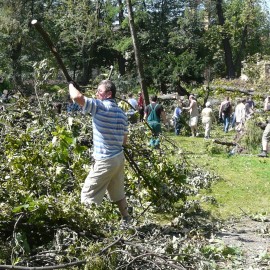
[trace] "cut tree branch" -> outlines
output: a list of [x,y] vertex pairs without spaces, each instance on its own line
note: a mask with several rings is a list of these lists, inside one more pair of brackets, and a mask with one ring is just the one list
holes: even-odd
[[226,142],[215,139],[214,138],[213,142],[219,144],[229,146],[236,146],[237,144],[238,143],[232,142]]
[[35,267],[18,266],[14,265],[0,265],[0,269],[6,269],[23,270],[47,270],[62,269],[73,266],[76,266],[84,264],[88,261],[84,260],[80,260],[80,261],[63,264],[51,266]]
[[34,19],[34,20],[31,21],[32,26],[33,25],[43,38],[43,39],[53,54],[57,62],[65,77],[68,82],[70,82],[72,81],[75,87],[79,90],[81,90],[80,89],[79,85],[75,82],[73,81],[66,68],[63,62],[61,57],[53,43],[49,35],[43,28],[41,24],[41,23]]

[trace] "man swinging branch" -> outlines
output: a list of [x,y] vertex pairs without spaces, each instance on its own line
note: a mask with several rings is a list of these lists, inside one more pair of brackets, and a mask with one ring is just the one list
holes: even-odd
[[117,204],[122,217],[122,224],[124,225],[130,222],[131,218],[128,213],[127,204],[124,189],[124,159],[123,146],[127,141],[128,128],[127,117],[123,111],[118,107],[115,101],[116,88],[112,81],[108,80],[103,80],[98,86],[96,94],[96,99],[85,97],[71,82],[69,85],[70,98],[80,105],[84,113],[89,113],[92,115],[93,133],[93,143],[94,149],[93,156],[95,160],[90,172],[86,179],[81,192],[81,202],[87,205],[95,204],[100,205],[107,189],[111,200]]

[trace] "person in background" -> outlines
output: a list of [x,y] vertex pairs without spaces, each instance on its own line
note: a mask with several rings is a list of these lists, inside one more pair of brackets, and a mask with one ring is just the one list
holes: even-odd
[[[268,148],[270,137],[270,116],[268,116],[267,123],[262,136],[262,152],[257,156],[262,157],[268,157]],[[266,112],[270,112],[270,96],[269,96],[265,99],[264,104],[264,111]]]
[[236,103],[231,102],[232,107],[232,111],[230,119],[231,128],[229,128],[229,131],[234,130],[236,122],[235,111]]
[[232,108],[231,103],[229,97],[226,97],[224,101],[221,104],[219,110],[219,118],[222,119],[224,126],[224,131],[226,134],[229,130],[230,118],[232,112]]
[[138,108],[138,104],[136,100],[136,99],[133,98],[133,93],[131,93],[128,95],[128,99],[127,102],[131,105],[128,111],[127,112],[128,119],[129,123],[133,124],[137,122],[137,119],[136,114],[135,114]]
[[254,102],[252,100],[250,101],[251,98],[247,98],[245,103],[245,107],[246,113],[245,111],[246,115],[246,119],[249,119],[252,115],[254,112],[253,110],[254,106]]
[[144,100],[143,95],[140,91],[139,95],[137,103],[138,103],[138,111],[140,116],[139,121],[142,122],[144,117]]
[[270,119],[268,119],[268,122],[264,130],[262,137],[262,152],[257,156],[262,157],[268,157],[268,148],[270,137]]
[[247,99],[246,104],[248,104],[249,108],[252,110],[254,110],[255,104],[252,98],[252,96],[249,96]]
[[264,111],[270,111],[270,96],[267,96],[264,101],[264,109],[263,107]]
[[1,101],[5,103],[6,102],[8,102],[8,90],[4,89],[6,90],[3,90],[3,92],[1,96]]
[[190,103],[188,107],[184,107],[181,109],[186,110],[188,110],[190,114],[190,116],[189,125],[191,129],[192,137],[198,136],[197,128],[198,122],[199,113],[196,99],[195,99],[194,95],[190,95],[189,97],[189,101]]
[[158,96],[154,95],[150,97],[151,103],[147,106],[146,106],[144,114],[144,119],[152,129],[152,136],[148,145],[155,148],[159,148],[160,142],[159,135],[162,131],[161,126],[161,119],[165,125],[166,123],[166,115],[163,106],[157,102],[157,97]]
[[174,110],[173,118],[173,122],[175,131],[175,135],[179,135],[180,133],[181,126],[180,119],[182,111],[181,107],[181,103],[179,102]]
[[205,105],[206,107],[202,110],[201,114],[202,118],[202,123],[204,126],[205,130],[205,134],[204,138],[207,139],[211,138],[210,137],[210,131],[212,126],[213,112],[211,106],[211,104],[208,100]]
[[246,120],[246,109],[245,105],[246,99],[241,99],[236,106],[235,111],[235,119],[236,125],[235,129],[240,132],[243,128],[243,126]]
[[103,80],[98,86],[96,94],[96,98],[90,98],[86,97],[76,89],[72,82],[69,85],[69,92],[71,99],[81,106],[84,113],[88,113],[92,115],[93,136],[93,147],[94,145],[93,156],[95,161],[86,179],[81,192],[81,202],[86,205],[96,204],[100,205],[107,189],[110,198],[118,207],[122,217],[121,224],[125,226],[132,220],[128,212],[127,204],[124,187],[124,166],[125,160],[123,151],[123,147],[127,142],[128,127],[127,116],[118,106],[115,101],[116,88],[113,82],[109,80]]

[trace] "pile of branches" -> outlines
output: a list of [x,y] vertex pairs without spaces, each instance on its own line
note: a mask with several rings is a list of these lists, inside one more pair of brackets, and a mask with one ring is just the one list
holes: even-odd
[[[36,106],[31,106],[27,100],[19,100],[1,114],[1,171],[2,175],[1,184],[0,243],[2,252],[0,258],[0,269],[16,268],[40,267],[52,269],[83,266],[92,269],[198,269],[203,265],[209,265],[209,258],[204,254],[203,250],[215,228],[214,222],[208,219],[200,208],[199,202],[188,201],[188,196],[197,194],[201,188],[208,188],[216,177],[190,164],[181,150],[174,142],[165,136],[161,136],[161,149],[153,149],[147,146],[149,131],[143,122],[131,127],[130,145],[125,151],[127,161],[126,178],[126,187],[129,203],[133,210],[134,224],[123,232],[118,226],[119,214],[106,197],[102,205],[88,209],[81,205],[79,199],[81,184],[87,174],[91,152],[91,119],[81,119],[82,115],[69,115],[65,112],[59,113],[45,100],[40,102],[47,114],[40,114]],[[170,217],[167,225],[162,226],[154,219],[167,213]],[[174,154],[178,159],[170,159]]]

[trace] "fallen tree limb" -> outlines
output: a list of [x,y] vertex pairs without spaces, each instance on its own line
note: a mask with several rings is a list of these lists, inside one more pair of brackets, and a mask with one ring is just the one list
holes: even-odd
[[[87,262],[87,260],[80,260],[78,261],[64,264],[48,266],[36,267],[17,266],[15,265],[0,265],[0,269],[5,269],[24,270],[47,270],[62,269],[74,266],[77,266],[88,263]],[[107,246],[99,252],[99,256],[100,255],[104,253],[110,248],[119,242],[123,241],[122,240],[122,236],[119,237],[119,238],[112,243]]]
[[237,144],[238,143],[232,142],[226,142],[215,139],[214,138],[213,142],[219,144],[229,146],[236,146]]
[[176,100],[177,98],[177,93],[173,93],[169,94],[159,95],[158,98],[164,100]]
[[[173,267],[175,269],[183,270],[187,269],[183,267],[176,264],[174,263],[178,263],[174,260],[172,260],[167,257],[160,254],[152,253],[144,253],[146,254],[141,254],[136,257],[130,262],[129,263],[126,267],[127,269],[137,260],[146,257],[150,256],[151,257],[156,257],[160,258],[164,260],[167,266]],[[163,266],[165,264],[163,263],[162,262],[161,265]],[[156,262],[154,263],[157,264],[161,264]]]
[[41,24],[41,23],[34,19],[34,20],[31,21],[31,23],[39,33],[42,37],[45,42],[54,56],[58,64],[58,65],[62,71],[67,81],[68,82],[72,82],[77,89],[80,90],[80,86],[74,81],[73,81],[66,68],[59,53],[58,52],[51,39],[49,34],[44,30]]
[[112,243],[110,244],[99,252],[99,255],[103,254],[103,253],[109,249],[111,247],[117,244],[117,243],[122,241],[123,236],[121,235],[119,238]]
[[0,265],[0,269],[6,269],[23,270],[48,270],[61,269],[84,264],[88,261],[85,260],[81,260],[79,261],[63,264],[50,266],[34,267],[19,266],[13,265]]
[[225,90],[225,91],[236,92],[242,93],[248,95],[254,95],[254,89],[250,89],[240,88],[229,86],[224,85],[216,86],[212,85],[212,87],[210,84],[209,88],[210,90],[214,90],[219,89],[221,88]]

